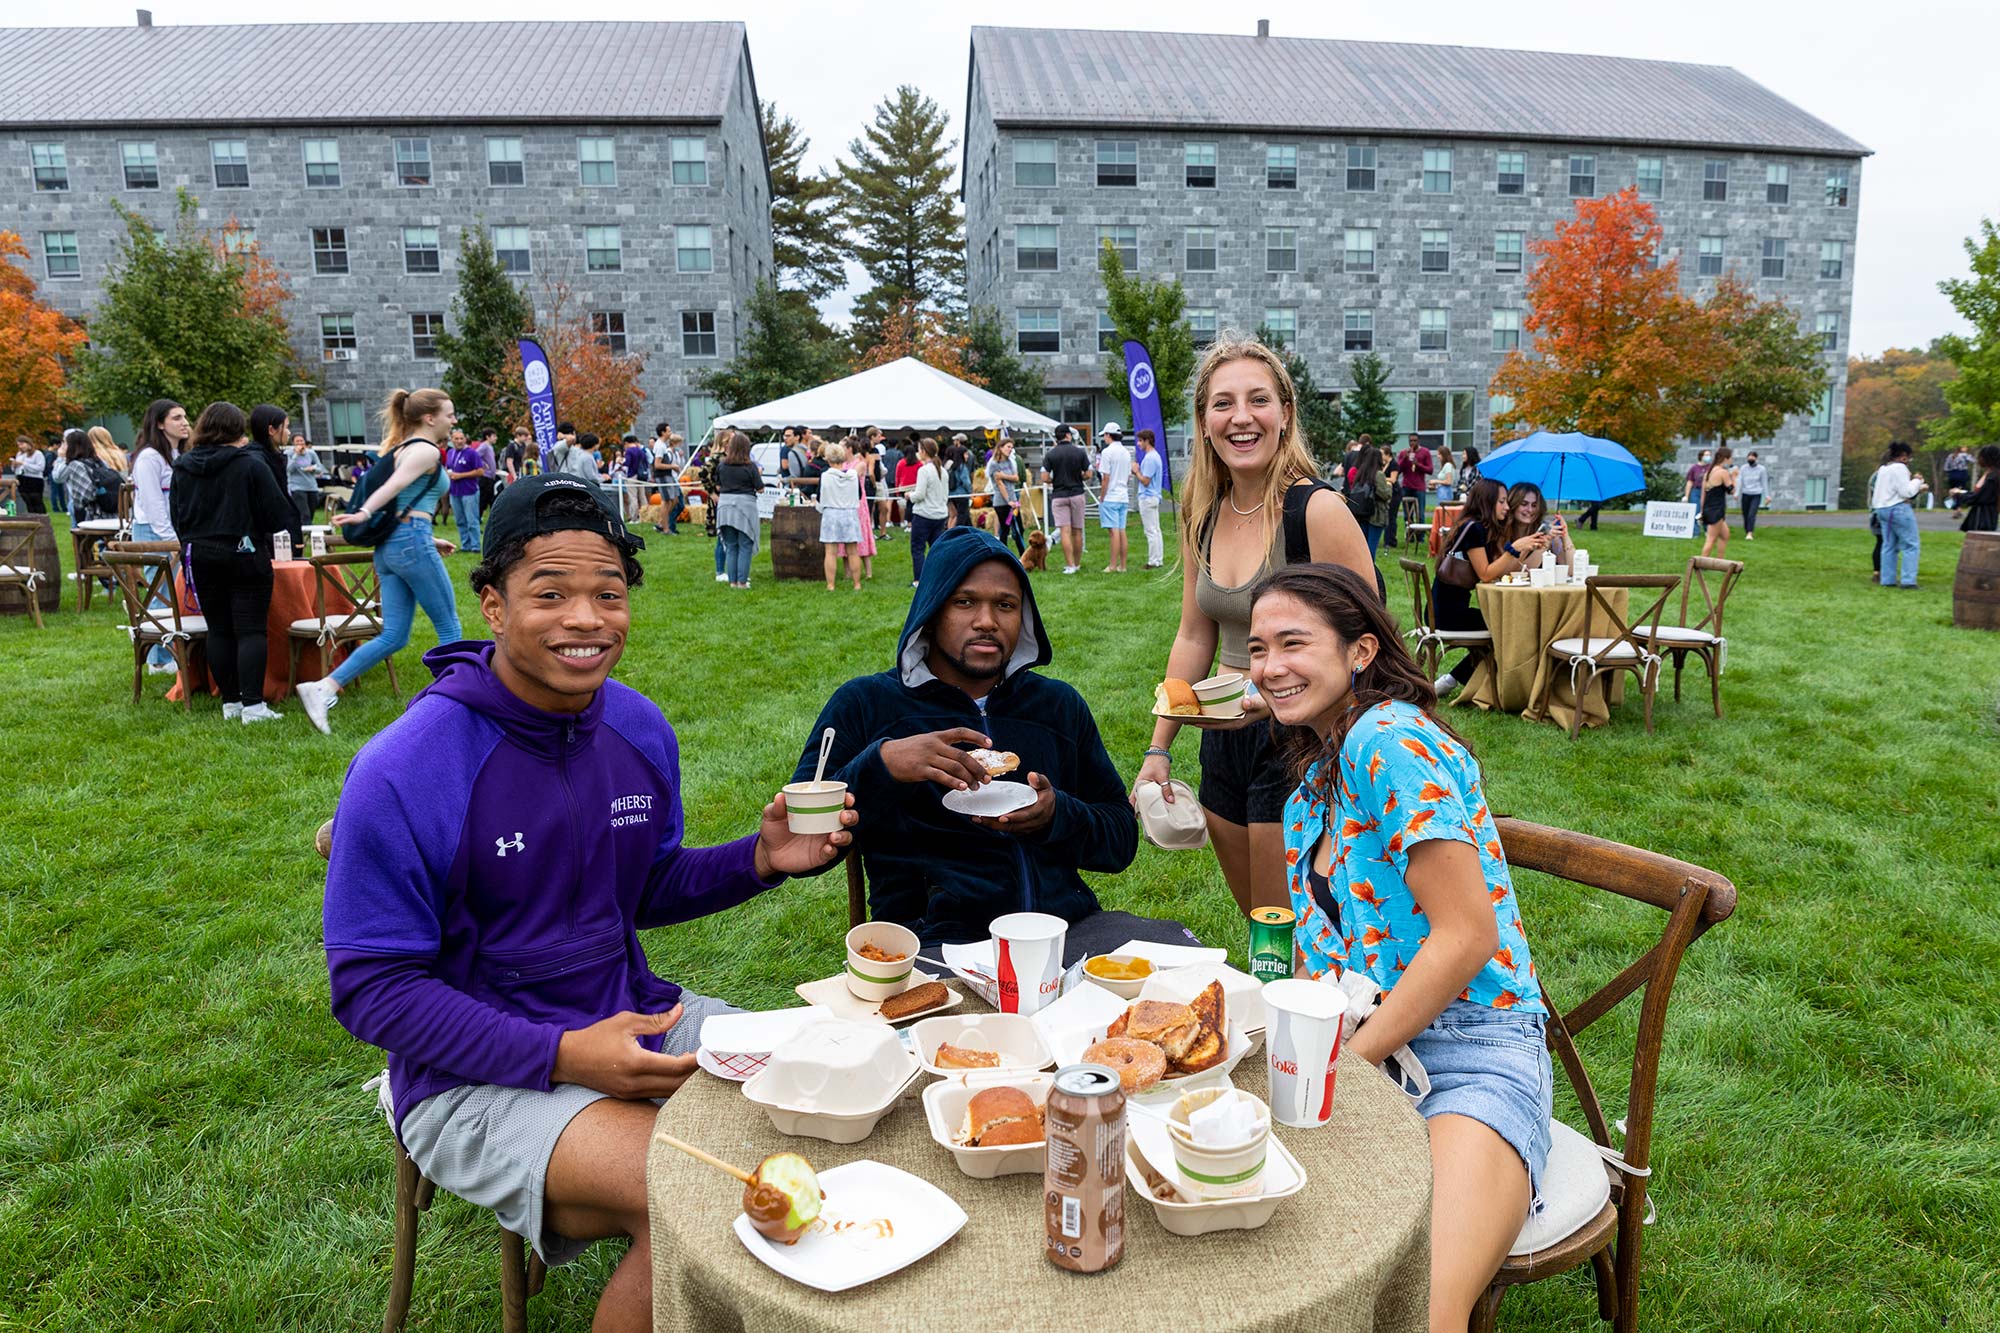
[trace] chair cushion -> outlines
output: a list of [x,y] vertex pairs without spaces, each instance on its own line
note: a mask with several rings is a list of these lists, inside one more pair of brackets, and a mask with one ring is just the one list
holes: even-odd
[[1449,644],[1491,643],[1492,637],[1491,631],[1455,630],[1441,630],[1433,632],[1435,637]]
[[36,567],[30,567],[7,565],[0,565],[0,578],[24,578],[37,572]]
[[[164,620],[159,622],[149,622],[140,629],[140,637],[148,641],[161,639],[166,631],[171,629],[171,620]],[[183,615],[181,619],[181,626],[184,633],[195,635],[206,635],[206,617]],[[155,628],[156,624],[165,628]]]
[[72,525],[72,531],[97,534],[114,533],[120,531],[120,522],[115,519],[97,519],[81,521]]
[[1556,640],[1550,645],[1551,651],[1559,655],[1572,657],[1588,655],[1601,661],[1620,662],[1637,662],[1636,650],[1630,642],[1620,642],[1608,637],[1593,637],[1586,642],[1583,638],[1569,638]]
[[344,633],[351,636],[365,634],[372,638],[373,628],[364,621],[330,618],[324,621],[312,617],[291,621],[290,633],[304,637],[316,637],[323,632],[330,633]]
[[1713,645],[1719,642],[1716,636],[1706,631],[1664,625],[1658,628],[1656,642],[1680,645]]
[[1560,1120],[1550,1120],[1551,1146],[1542,1180],[1539,1211],[1530,1214],[1510,1252],[1510,1256],[1524,1256],[1551,1248],[1595,1218],[1610,1199],[1610,1177],[1594,1142]]

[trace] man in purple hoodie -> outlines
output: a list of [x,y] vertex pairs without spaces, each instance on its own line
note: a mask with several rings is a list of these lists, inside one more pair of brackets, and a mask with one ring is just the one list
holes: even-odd
[[554,1266],[574,1258],[594,1239],[627,1234],[634,1242],[601,1296],[598,1327],[647,1327],[652,1299],[644,1160],[657,1106],[692,1073],[702,1017],[731,1007],[660,979],[650,971],[636,931],[707,916],[833,861],[852,835],[790,835],[782,795],[765,807],[756,833],[713,848],[685,847],[676,736],[655,704],[608,676],[625,647],[640,542],[582,480],[547,473],[507,487],[490,512],[483,559],[470,576],[494,642],[444,644],[424,657],[437,679],[354,758],[336,812],[323,918],[334,1015],[350,1033],[388,1052],[392,1117],[400,1140],[428,1180],[492,1211]]

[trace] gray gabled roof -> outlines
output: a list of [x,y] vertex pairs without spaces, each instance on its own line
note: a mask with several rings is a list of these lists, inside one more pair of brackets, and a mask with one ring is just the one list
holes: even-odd
[[415,22],[387,23],[0,29],[0,126],[226,125],[231,124],[506,122],[717,122],[723,118],[748,38],[740,22]]
[[1300,133],[1350,132],[1764,149],[1860,157],[1871,150],[1729,67],[1543,52],[1338,40],[1181,33],[974,27],[971,71],[999,125],[1147,126]]

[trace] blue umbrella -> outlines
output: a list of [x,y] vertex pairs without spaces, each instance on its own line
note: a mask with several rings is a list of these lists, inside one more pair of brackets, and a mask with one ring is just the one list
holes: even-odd
[[1615,442],[1574,432],[1562,433],[1539,431],[1499,448],[1478,464],[1479,476],[1510,486],[1526,482],[1539,486],[1553,507],[1568,501],[1599,501],[1644,490],[1646,483],[1643,467],[1633,454]]

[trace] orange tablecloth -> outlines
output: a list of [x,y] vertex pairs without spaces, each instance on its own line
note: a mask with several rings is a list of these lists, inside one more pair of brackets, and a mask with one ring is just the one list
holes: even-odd
[[[273,563],[273,592],[267,619],[269,640],[264,695],[269,702],[283,699],[290,691],[288,683],[290,639],[289,630],[292,621],[316,617],[314,568],[308,560],[292,560]],[[349,651],[345,646],[333,649],[330,659],[323,660],[320,645],[306,644],[299,655],[299,678],[311,681],[325,676]],[[192,614],[196,600],[185,585],[185,566],[176,569],[175,595],[183,614]],[[331,616],[352,610],[352,603],[343,595],[330,589],[327,610]],[[201,686],[212,694],[219,694],[220,688],[206,669]],[[170,702],[180,701],[184,682],[178,680],[166,696]]]
[[1460,504],[1438,504],[1431,511],[1431,526],[1428,536],[1428,550],[1430,556],[1434,562],[1445,548],[1444,544],[1449,537],[1464,506]]

